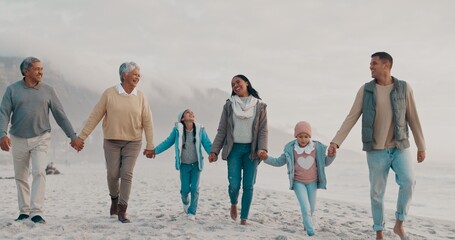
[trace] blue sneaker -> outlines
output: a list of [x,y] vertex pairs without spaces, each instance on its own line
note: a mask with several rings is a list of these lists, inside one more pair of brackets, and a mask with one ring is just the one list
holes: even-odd
[[315,232],[313,231],[307,231],[307,235],[310,236],[316,235],[315,234]]
[[35,223],[40,223],[44,224],[45,222],[45,220],[39,215],[37,215],[31,218],[31,220]]

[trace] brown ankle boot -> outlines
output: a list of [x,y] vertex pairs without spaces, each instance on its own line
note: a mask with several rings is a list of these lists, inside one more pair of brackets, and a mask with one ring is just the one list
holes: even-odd
[[238,219],[237,218],[237,205],[231,205],[230,214],[231,218],[234,220]]
[[111,197],[111,201],[110,214],[111,217],[114,217],[118,215],[118,197],[114,198]]
[[127,204],[123,205],[124,204],[118,204],[118,220],[122,222],[123,223],[128,223],[132,222],[126,217],[126,214]]

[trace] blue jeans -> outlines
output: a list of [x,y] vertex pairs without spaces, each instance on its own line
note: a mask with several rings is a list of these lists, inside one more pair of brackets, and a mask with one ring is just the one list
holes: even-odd
[[[200,172],[198,166],[198,162],[190,164],[186,164],[182,163],[180,166],[180,173],[181,187],[180,194],[181,192],[182,203],[186,205],[190,204],[188,210],[188,214],[196,215],[198,203],[199,191],[199,184]],[[188,197],[189,193],[191,193],[191,201]]]
[[234,143],[231,151],[227,159],[228,171],[229,188],[228,188],[230,199],[232,205],[237,205],[238,201],[239,192],[242,179],[242,169],[243,171],[243,191],[241,207],[241,211],[240,218],[244,220],[248,219],[249,211],[251,204],[253,196],[253,187],[255,183],[256,177],[257,167],[259,163],[259,160],[251,160],[249,156],[251,152],[251,144],[246,144]]
[[405,221],[411,201],[415,183],[414,172],[411,158],[408,149],[401,150],[396,148],[389,148],[382,150],[367,151],[367,158],[369,170],[371,206],[374,224],[372,228],[376,231],[383,231],[385,222],[384,219],[384,207],[383,200],[386,187],[389,170],[392,169],[395,173],[395,181],[400,186],[398,195],[396,215],[396,220]]
[[293,188],[301,209],[302,220],[308,234],[309,236],[314,235],[314,229],[312,221],[312,217],[315,210],[316,199],[317,191],[317,182],[307,184],[300,182],[294,181]]

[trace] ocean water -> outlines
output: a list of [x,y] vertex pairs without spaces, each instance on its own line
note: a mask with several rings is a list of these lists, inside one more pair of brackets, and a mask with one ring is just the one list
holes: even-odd
[[[454,221],[455,211],[455,173],[455,165],[448,162],[440,161],[433,161],[427,157],[426,161],[418,164],[416,160],[414,165],[416,178],[416,186],[409,212],[410,215]],[[328,185],[327,190],[318,190],[318,197],[354,203],[370,208],[368,169],[365,153],[361,152],[352,152],[346,153],[339,151],[337,158],[326,170]],[[289,186],[286,167],[276,168],[265,164],[261,165],[258,174],[257,187],[266,188],[281,191],[284,189],[287,191]],[[390,169],[384,202],[386,210],[396,210],[396,204],[399,187],[395,181],[395,173]]]

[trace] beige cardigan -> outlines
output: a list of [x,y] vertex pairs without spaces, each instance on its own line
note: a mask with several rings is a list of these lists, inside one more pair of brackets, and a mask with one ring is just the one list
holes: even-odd
[[101,98],[92,111],[84,127],[79,135],[81,139],[85,140],[103,118],[103,131],[104,139],[116,140],[137,141],[142,140],[142,133],[144,130],[147,143],[146,145],[146,149],[150,150],[154,149],[153,138],[153,125],[152,116],[147,99],[141,91],[137,90],[137,95],[125,96],[118,93],[115,87],[110,87],[102,94]]

